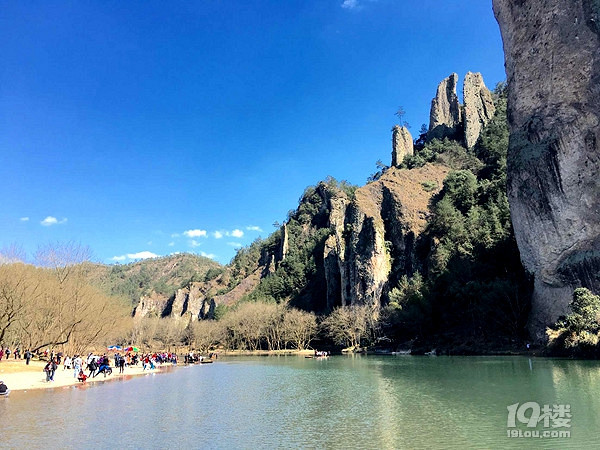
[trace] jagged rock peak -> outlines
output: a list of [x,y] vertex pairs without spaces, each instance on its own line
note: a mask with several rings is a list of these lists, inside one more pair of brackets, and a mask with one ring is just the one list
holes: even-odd
[[462,122],[461,106],[457,94],[456,89],[458,81],[458,75],[453,73],[439,84],[436,95],[431,105],[429,130],[427,136],[427,140],[448,138],[454,138],[461,134]]
[[468,149],[472,148],[476,143],[480,135],[481,131],[493,117],[496,109],[493,100],[492,94],[489,89],[485,86],[481,73],[477,73],[467,72],[463,84],[464,114],[464,124],[465,144]]
[[545,327],[567,312],[574,288],[580,286],[589,288],[596,294],[600,292],[600,213],[598,205],[600,194],[600,69],[599,59],[600,49],[600,7],[597,0],[493,0],[493,8],[502,34],[508,85],[508,115],[511,135],[507,159],[508,196],[515,235],[524,267],[535,276],[529,330],[539,337],[543,336]]
[[288,231],[287,226],[288,225],[284,223],[282,229],[282,237],[280,247],[280,259],[282,262],[285,258],[289,250]]
[[407,128],[396,125],[392,130],[392,166],[397,166],[401,164],[406,155],[413,155],[414,151],[413,139],[411,134]]

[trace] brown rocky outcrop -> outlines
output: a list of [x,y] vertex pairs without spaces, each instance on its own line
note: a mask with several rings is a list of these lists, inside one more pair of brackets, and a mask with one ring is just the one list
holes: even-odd
[[259,284],[261,279],[264,275],[264,267],[260,267],[245,278],[232,290],[224,294],[214,296],[213,299],[216,305],[231,305],[241,298],[254,290]]
[[462,119],[461,106],[457,94],[456,89],[458,81],[458,75],[453,73],[439,84],[436,95],[431,104],[429,130],[427,134],[427,140],[448,138],[459,138],[462,134]]
[[141,297],[138,305],[134,309],[132,315],[134,317],[140,318],[141,317],[161,317],[163,311],[167,305],[169,300],[163,296],[157,294],[153,292],[149,295],[146,295]]
[[184,317],[194,320],[210,318],[214,317],[214,311],[216,304],[213,298],[213,293],[224,286],[224,281],[221,276],[216,279],[206,282],[191,282],[186,287],[178,289],[170,299],[164,295],[158,294],[154,292],[146,296],[142,296],[138,305],[133,312],[133,317],[167,317],[177,319]]
[[465,77],[463,85],[464,117],[464,132],[465,144],[468,149],[472,148],[476,143],[482,130],[493,117],[496,110],[491,93],[484,83],[482,75],[479,73],[468,72]]
[[596,0],[493,0],[494,10],[503,38],[508,87],[508,115],[511,134],[508,158],[508,191],[513,225],[523,264],[535,277],[529,329],[538,336],[542,336],[544,328],[566,312],[574,287],[582,285],[600,293],[600,209],[598,201],[600,189],[600,5]]
[[[327,301],[329,308],[341,305],[370,305],[376,313],[381,305],[382,296],[389,290],[389,276],[393,265],[404,273],[412,274],[416,268],[416,241],[425,228],[430,200],[440,189],[449,169],[440,165],[427,164],[421,168],[411,170],[391,168],[378,180],[356,190],[354,201],[350,201],[345,197],[332,196],[329,201],[330,218],[329,222],[331,233],[325,244],[324,256],[325,272],[327,283]],[[433,182],[439,187],[429,192],[422,187],[424,182]]]
[[210,289],[207,284],[195,282],[184,288],[178,289],[170,306],[170,312],[167,308],[162,314],[175,318],[179,318],[190,315],[193,321],[199,318],[201,308],[206,299],[206,294]]
[[407,128],[396,125],[392,130],[392,166],[397,166],[401,164],[405,156],[414,154],[414,147],[412,135]]

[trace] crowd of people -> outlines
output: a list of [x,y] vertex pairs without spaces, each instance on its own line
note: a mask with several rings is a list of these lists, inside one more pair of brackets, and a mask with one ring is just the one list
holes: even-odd
[[[178,359],[176,353],[166,352],[157,352],[140,355],[134,352],[120,353],[115,353],[113,357],[113,366],[111,367],[110,357],[105,353],[101,355],[97,355],[91,352],[84,358],[79,354],[63,356],[63,352],[46,351],[37,353],[38,358],[47,362],[43,369],[46,375],[46,382],[53,382],[55,374],[62,362],[64,371],[72,369],[74,378],[81,382],[85,382],[89,378],[94,378],[101,374],[105,376],[112,374],[112,367],[118,368],[120,375],[125,372],[126,367],[137,366],[141,363],[144,370],[154,370],[156,366],[168,363],[177,364]],[[0,361],[9,359],[11,355],[17,360],[24,358],[28,366],[34,354],[27,349],[23,355],[18,347],[11,351],[9,347],[4,348],[0,346]]]
[[[15,351],[11,351],[10,347],[2,348],[0,345],[0,362],[4,357],[7,361],[8,360],[12,354],[15,360],[21,359],[21,349],[18,347],[13,350]],[[26,350],[23,356],[24,356],[27,361],[28,365],[30,360],[32,356],[32,353],[28,350]]]

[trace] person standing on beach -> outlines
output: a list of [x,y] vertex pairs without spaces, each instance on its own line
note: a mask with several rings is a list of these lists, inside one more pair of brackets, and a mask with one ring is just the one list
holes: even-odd
[[55,361],[51,360],[45,365],[44,370],[45,374],[46,372],[46,382],[54,381],[53,380],[54,373],[55,367],[54,362]]
[[83,363],[81,358],[79,355],[75,355],[72,362],[73,366],[74,374],[74,378],[77,378],[82,368]]
[[26,360],[26,365],[29,365],[32,355],[32,354],[29,349],[27,349],[24,355]]
[[124,357],[120,357],[118,362],[119,372],[120,374],[124,373],[125,359]]
[[94,374],[97,368],[98,367],[95,359],[93,357],[88,363],[87,368],[89,369],[89,373],[88,377],[92,377]]

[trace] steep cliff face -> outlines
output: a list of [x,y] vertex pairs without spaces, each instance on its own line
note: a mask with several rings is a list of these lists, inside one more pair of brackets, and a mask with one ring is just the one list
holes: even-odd
[[508,193],[515,234],[524,266],[535,276],[535,282],[530,321],[530,329],[539,336],[545,327],[565,312],[574,287],[581,285],[600,293],[600,211],[599,206],[600,180],[600,3],[595,0],[532,0],[528,1],[494,0],[493,5],[503,38],[509,95],[508,114],[511,133],[508,160]]
[[[417,268],[416,243],[426,224],[431,199],[440,189],[449,169],[441,165],[428,164],[421,168],[411,170],[391,168],[378,180],[358,189],[352,201],[333,195],[329,201],[330,218],[329,223],[331,235],[326,241],[324,255],[328,306],[349,305],[370,305],[375,312],[381,307],[383,297],[390,289],[389,283],[392,270],[402,273],[412,274]],[[432,189],[424,189],[424,184],[436,186]]]

